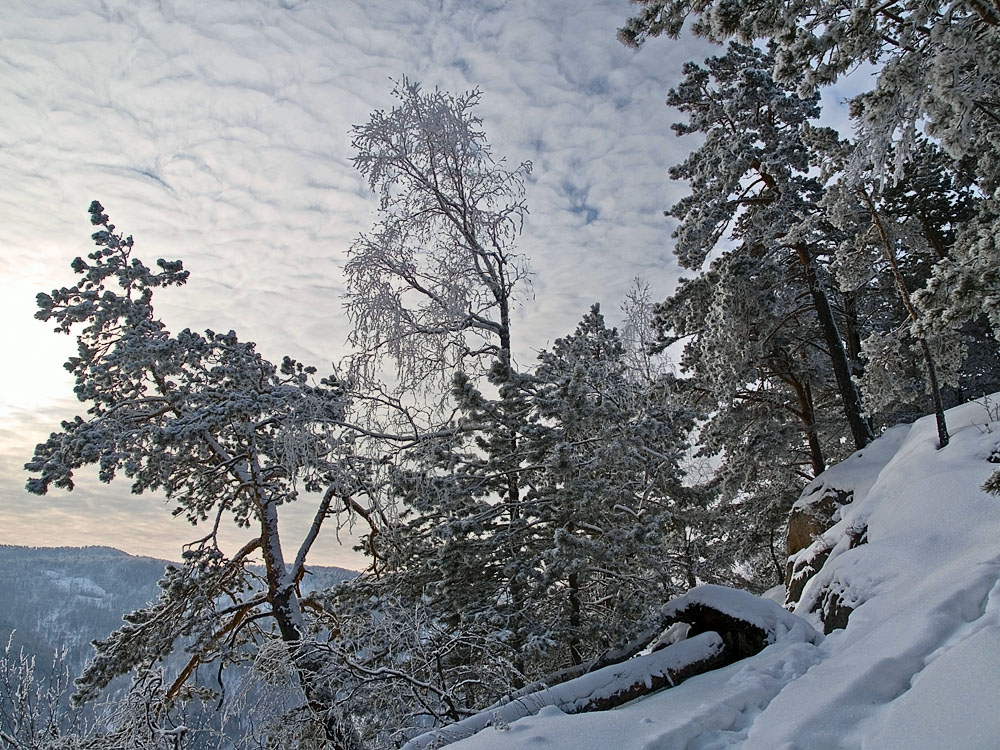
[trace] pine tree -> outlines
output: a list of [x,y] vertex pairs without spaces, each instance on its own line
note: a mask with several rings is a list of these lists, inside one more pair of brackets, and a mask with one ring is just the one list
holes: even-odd
[[774,61],[759,50],[733,43],[724,56],[708,59],[705,69],[688,63],[685,80],[669,95],[668,104],[689,115],[689,122],[674,126],[678,134],[705,132],[707,142],[669,173],[673,179],[689,179],[692,191],[667,213],[681,222],[675,232],[678,258],[686,268],[699,268],[709,253],[718,246],[724,229],[732,225],[732,239],[742,244],[742,252],[748,259],[778,253],[781,262],[796,263],[809,294],[856,447],[861,449],[873,436],[863,417],[859,396],[850,375],[850,366],[818,258],[827,239],[823,226],[815,221],[817,201],[823,196],[823,186],[808,172],[811,154],[807,137],[817,137],[808,122],[819,115],[818,96],[802,99],[776,83],[769,72]]
[[557,647],[568,650],[570,663],[578,664],[614,644],[614,639],[633,634],[658,604],[697,582],[700,560],[695,560],[692,520],[686,513],[695,493],[683,486],[681,465],[688,446],[684,438],[691,426],[688,410],[670,402],[659,381],[649,381],[628,368],[624,345],[617,331],[606,327],[598,305],[594,305],[571,335],[556,340],[551,349],[542,352],[531,382],[532,421],[521,439],[529,464],[543,466],[526,496],[531,538],[523,545],[534,573],[529,596]]
[[875,177],[899,176],[917,143],[916,130],[919,125],[957,161],[967,160],[988,194],[1000,187],[1000,76],[1000,8],[990,2],[928,3],[911,0],[873,4],[824,0],[750,2],[725,0],[636,0],[641,10],[618,31],[621,42],[637,48],[649,37],[664,35],[677,38],[686,22],[695,34],[720,43],[733,39],[746,43],[763,39],[775,46],[772,69],[775,79],[807,96],[866,62],[877,69],[873,88],[855,98],[851,106],[859,141],[859,163],[873,166]]
[[[708,60],[704,66],[686,63],[684,80],[670,94],[667,102],[688,116],[673,128],[678,134],[703,133],[704,143],[669,173],[672,178],[688,180],[691,191],[666,213],[679,222],[673,234],[680,264],[701,274],[681,283],[673,295],[654,312],[662,347],[684,340],[683,368],[692,377],[684,384],[692,403],[699,403],[707,421],[699,436],[703,454],[721,450],[725,458],[716,485],[726,503],[735,503],[741,513],[748,510],[759,533],[750,535],[767,549],[775,577],[780,578],[782,565],[772,542],[775,530],[756,526],[765,519],[778,524],[801,479],[821,473],[830,458],[840,456],[840,439],[846,426],[856,448],[865,446],[872,436],[852,374],[858,366],[848,358],[853,322],[849,301],[839,296],[826,266],[839,234],[821,213],[824,184],[812,168],[816,145],[834,138],[832,131],[810,125],[819,114],[818,95],[802,98],[772,78],[773,56],[755,48],[732,43],[725,54]],[[763,448],[769,449],[768,470],[757,470]],[[762,502],[775,510],[763,512],[757,502]]]
[[[261,626],[269,619],[294,657],[301,687],[309,704],[322,716],[322,729],[335,748],[352,747],[353,733],[349,720],[341,720],[328,687],[316,678],[325,658],[310,633],[297,588],[308,554],[325,520],[357,483],[349,468],[351,448],[341,428],[350,400],[344,384],[332,376],[313,384],[314,370],[286,357],[279,367],[262,358],[252,342],[241,342],[234,333],[170,333],[155,315],[152,297],[156,290],[185,283],[188,276],[180,261],[157,261],[156,271],[137,258],[133,239],[118,232],[96,200],[89,207],[97,249],[71,265],[80,278],[73,286],[38,295],[38,319],[55,323],[56,332],[76,333],[79,353],[66,363],[76,380],[75,395],[88,405],[87,415],[64,421],[28,462],[28,491],[43,495],[53,487],[72,491],[75,470],[96,463],[101,481],[112,482],[120,473],[132,481],[133,493],[160,490],[192,524],[208,523],[208,532],[185,550],[183,566],[166,568],[158,601],[126,617],[126,625],[96,645],[95,656],[77,683],[77,700],[92,700],[117,675],[150,668],[172,650],[180,638],[190,638],[191,661],[166,691],[167,701],[175,698],[199,663],[242,661],[259,640],[273,637]],[[312,527],[292,560],[286,561],[286,545],[278,530],[279,506],[298,500],[302,489],[321,492]],[[230,558],[219,549],[218,531],[226,516],[252,533],[250,540]],[[256,552],[264,559],[263,577],[248,566]]]

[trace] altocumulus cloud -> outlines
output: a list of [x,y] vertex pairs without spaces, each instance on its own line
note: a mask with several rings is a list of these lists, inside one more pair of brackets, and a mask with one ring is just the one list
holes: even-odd
[[[520,361],[571,329],[594,300],[613,312],[634,275],[648,279],[658,295],[668,292],[676,278],[663,211],[684,189],[666,180],[666,167],[680,160],[690,145],[672,139],[664,97],[685,59],[701,58],[711,50],[695,42],[652,43],[639,55],[618,45],[614,32],[631,11],[627,0],[470,1],[320,0],[8,0],[0,22],[0,83],[4,104],[0,122],[0,309],[2,313],[0,383],[0,543],[110,543],[137,553],[173,556],[192,532],[169,520],[161,500],[128,497],[126,483],[106,487],[86,480],[71,496],[38,499],[24,493],[21,465],[52,427],[81,410],[60,367],[72,343],[32,320],[35,293],[68,283],[70,259],[88,250],[86,205],[97,197],[122,229],[135,235],[144,257],[182,258],[193,274],[187,288],[162,294],[158,307],[171,328],[235,330],[273,359],[288,354],[321,367],[343,356],[347,325],[341,306],[346,249],[373,221],[374,200],[351,163],[350,128],[390,102],[391,80],[405,77],[453,91],[482,89],[481,115],[496,156],[535,163],[527,194],[531,213],[520,245],[535,270],[533,292],[519,309]],[[330,543],[322,551],[323,563],[359,564],[348,548]],[[290,508],[285,523],[293,527],[300,520]]]

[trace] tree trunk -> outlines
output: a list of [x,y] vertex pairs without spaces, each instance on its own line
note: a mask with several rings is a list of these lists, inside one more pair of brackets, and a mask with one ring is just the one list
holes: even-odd
[[[521,522],[520,501],[520,481],[517,432],[513,425],[516,415],[515,375],[512,363],[509,302],[508,297],[501,294],[496,297],[500,315],[499,339],[500,347],[498,357],[502,373],[502,381],[499,385],[502,420],[501,428],[507,431],[506,445],[505,490],[509,525],[511,548],[507,551],[513,561],[522,558],[522,553],[516,531]],[[515,687],[521,687],[523,681],[520,676],[526,672],[523,655],[525,642],[522,630],[524,618],[526,584],[522,577],[519,566],[515,565],[508,583],[513,624],[510,644],[513,652],[513,663],[518,675],[514,677]],[[498,271],[499,276],[504,279],[502,266]]]
[[921,336],[919,340],[923,352],[933,399],[939,445],[939,449],[947,446],[950,440],[944,412],[944,408],[937,377],[936,368],[927,340]]
[[853,375],[858,376],[863,375],[863,366],[861,360],[861,338],[858,320],[857,303],[857,296],[855,292],[848,292],[843,294],[844,309],[846,352]]
[[579,633],[581,625],[581,601],[579,575],[575,572],[570,574],[568,578],[570,613],[569,621],[570,627],[570,635],[569,644],[571,663],[576,666],[582,662]]
[[[873,225],[879,235],[884,255],[888,262],[901,299],[911,321],[916,324],[918,315],[910,297],[909,292],[896,258],[894,247],[871,198],[863,188],[859,190],[871,216]],[[941,396],[937,378],[936,368],[929,345],[924,337],[918,339],[924,355],[929,385],[931,389],[939,441],[938,449],[946,447],[950,440]]]
[[697,585],[696,568],[692,539],[688,535],[686,529],[681,529],[685,541],[684,550],[684,563],[686,583],[689,589],[693,588]]
[[807,247],[800,243],[794,247],[813,300],[819,322],[832,363],[845,414],[852,433],[856,449],[860,450],[875,438],[870,426],[864,417],[860,394],[851,376],[850,366],[839,330],[827,294],[820,284],[812,255]]
[[811,467],[814,477],[826,470],[825,461],[817,430],[814,406],[811,394],[811,390],[808,385],[795,380],[793,386],[798,398],[800,406],[800,417],[803,424],[809,449]]
[[286,643],[305,697],[313,711],[321,718],[326,738],[335,750],[360,750],[361,743],[349,719],[343,720],[334,707],[334,693],[320,676],[326,660],[317,651],[315,645],[306,638],[306,628],[292,573],[285,564],[278,529],[277,505],[272,498],[261,500],[260,514],[262,547],[268,591],[268,598],[282,641]]

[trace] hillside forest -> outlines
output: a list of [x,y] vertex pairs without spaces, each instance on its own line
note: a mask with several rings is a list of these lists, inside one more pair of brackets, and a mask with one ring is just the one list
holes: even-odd
[[[198,703],[223,703],[230,697],[197,681],[198,672],[238,669],[263,674],[284,710],[231,744],[266,747],[394,748],[430,729],[461,721],[532,685],[587,671],[655,635],[663,604],[704,583],[760,593],[786,582],[788,512],[807,483],[896,424],[934,413],[939,449],[950,443],[946,409],[1000,389],[1000,208],[1000,6],[991,1],[850,3],[637,0],[618,37],[634,48],[657,36],[699,35],[719,44],[716,56],[688,64],[666,101],[693,150],[664,177],[687,183],[687,195],[665,210],[678,263],[689,273],[666,300],[653,300],[640,279],[621,305],[624,325],[611,328],[596,303],[531,362],[516,362],[516,305],[528,304],[529,261],[518,252],[532,163],[512,165],[493,153],[476,110],[480,92],[451,93],[397,80],[392,105],[352,130],[353,162],[378,200],[377,216],[350,249],[343,306],[352,326],[349,355],[326,371],[291,358],[271,363],[235,332],[167,330],[153,303],[189,278],[181,260],[149,259],[98,200],[89,205],[94,247],[71,263],[74,281],[38,296],[38,318],[77,340],[78,352],[66,363],[85,414],[62,421],[26,464],[30,493],[72,490],[76,471],[94,465],[104,482],[130,482],[134,493],[159,491],[192,526],[192,541],[162,575],[157,596],[99,642],[60,712],[98,700],[116,677],[131,680],[112,718],[40,736],[0,725],[9,747],[197,747],[183,717]],[[301,585],[324,530],[347,519],[361,526],[367,567],[358,577],[315,591]],[[850,104],[851,134],[821,124],[820,93],[863,63],[877,72]],[[313,525],[301,539],[279,532],[279,513],[293,501],[312,508]],[[233,524],[246,532],[244,547],[223,552],[218,529]],[[185,654],[177,670],[163,667],[175,649]]]

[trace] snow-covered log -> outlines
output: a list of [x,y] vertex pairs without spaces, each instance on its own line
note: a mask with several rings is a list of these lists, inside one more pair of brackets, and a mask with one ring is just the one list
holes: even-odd
[[404,750],[424,750],[441,747],[469,736],[489,726],[501,727],[552,706],[567,714],[606,710],[667,687],[671,687],[690,677],[721,667],[755,654],[779,640],[816,643],[823,639],[805,620],[788,612],[775,602],[738,590],[716,585],[703,585],[695,588],[664,606],[662,612],[664,625],[672,637],[655,639],[654,643],[665,643],[686,630],[677,624],[686,624],[687,638],[660,648],[652,643],[648,652],[561,683],[521,695],[505,704],[494,706],[454,724],[419,735],[404,745]]
[[762,598],[741,590],[717,585],[701,585],[665,605],[661,611],[668,625],[678,622],[691,624],[689,636],[711,631],[719,634],[730,652],[730,662],[755,654],[766,646],[779,640],[790,639],[801,642],[817,643],[823,638],[810,624],[800,617],[789,612],[772,600]]
[[423,750],[441,747],[469,736],[492,725],[500,727],[524,717],[536,714],[543,708],[553,706],[565,713],[579,713],[611,708],[661,688],[675,685],[687,678],[722,665],[725,659],[723,639],[717,634],[706,632],[653,653],[603,668],[573,680],[523,696],[512,701],[474,715],[454,724],[417,736],[404,745],[403,750]]

